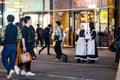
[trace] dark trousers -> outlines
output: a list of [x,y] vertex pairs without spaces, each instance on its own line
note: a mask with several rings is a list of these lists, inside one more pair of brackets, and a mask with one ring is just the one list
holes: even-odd
[[30,71],[31,69],[31,61],[24,63],[19,63],[18,66],[20,68],[24,65],[26,65],[25,69],[26,67],[26,72]]
[[56,58],[60,59],[62,56],[61,43],[63,41],[56,41],[54,48],[54,49],[56,53]]
[[118,64],[120,57],[120,50],[118,49],[117,49],[115,57],[115,62],[117,62]]
[[[28,62],[24,63],[22,63],[18,64],[19,69],[20,68],[24,65],[26,65],[26,72],[30,71],[31,69],[31,61]],[[34,48],[33,45],[29,44],[27,46],[26,44],[27,51],[25,52],[30,52],[30,53],[32,57],[35,56],[36,56],[33,49]]]
[[39,37],[37,41],[36,42],[36,48],[39,43],[40,40],[40,44],[42,48],[44,43],[42,36],[40,39]]
[[50,54],[50,40],[48,39],[49,40],[45,40],[45,46],[43,46],[41,50],[40,49],[39,53],[47,47],[47,54]]
[[5,45],[2,51],[2,62],[8,73],[7,72],[8,76],[10,71],[12,69],[14,69],[14,65],[16,57],[17,50],[17,46],[15,45]]

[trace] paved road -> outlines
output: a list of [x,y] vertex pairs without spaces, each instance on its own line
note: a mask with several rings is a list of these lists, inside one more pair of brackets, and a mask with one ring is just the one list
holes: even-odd
[[[87,63],[83,64],[79,63],[79,65],[74,58],[75,53],[75,49],[73,48],[64,48],[63,51],[65,53],[68,55],[68,63],[59,62],[55,62],[53,61],[55,57],[53,49],[51,49],[51,51],[52,55],[46,55],[46,50],[43,51],[41,55],[38,55],[37,59],[32,62],[32,68],[31,70],[37,74],[37,75],[33,77],[19,76],[15,75],[13,79],[14,80],[114,80],[115,78],[115,77],[117,70],[117,66],[114,65],[114,53],[111,52],[107,50],[99,50],[100,59],[94,64],[89,64]],[[0,61],[0,80],[6,80],[6,72]]]

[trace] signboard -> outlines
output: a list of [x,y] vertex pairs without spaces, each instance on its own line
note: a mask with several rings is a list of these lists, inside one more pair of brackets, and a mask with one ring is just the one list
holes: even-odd
[[25,12],[23,11],[29,12],[30,10],[30,12],[34,11],[38,11],[43,10],[43,0],[22,0],[23,4],[23,6],[22,11]]
[[73,5],[72,7],[75,8],[89,8],[89,6],[92,7],[90,6],[98,7],[98,6],[100,2],[100,0],[72,0],[73,2],[72,1]]
[[100,23],[107,23],[108,21],[108,12],[106,11],[101,11],[100,14]]

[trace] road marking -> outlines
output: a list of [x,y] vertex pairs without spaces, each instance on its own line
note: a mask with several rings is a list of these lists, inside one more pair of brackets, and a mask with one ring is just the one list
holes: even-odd
[[0,69],[0,72],[8,72],[4,69]]
[[75,77],[65,76],[59,75],[47,74],[48,75],[41,74],[37,74],[41,76],[42,75],[54,78],[60,78],[72,80],[94,80],[96,79],[91,79],[81,78]]

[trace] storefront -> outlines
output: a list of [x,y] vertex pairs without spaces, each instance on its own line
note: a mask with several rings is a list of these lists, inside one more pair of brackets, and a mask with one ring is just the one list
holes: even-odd
[[[29,0],[14,0],[17,1],[13,3],[16,4],[17,4],[16,9],[14,5],[14,8],[7,5],[6,4],[5,12],[7,11],[8,7],[11,8],[15,9],[19,10],[15,12],[13,11],[12,10],[13,14],[19,19],[16,19],[16,21],[20,19],[19,18],[26,15],[30,15],[32,18],[34,27],[36,28],[36,24],[39,23],[42,28],[45,28],[48,24],[52,24],[53,26],[54,31],[55,33],[54,24],[55,26],[55,21],[57,20],[61,21],[64,34],[65,34],[65,37],[64,46],[69,46],[75,47],[75,35],[76,31],[82,22],[83,25],[84,23],[85,29],[85,30],[89,30],[89,28],[88,23],[92,21],[93,22],[95,23],[95,27],[97,32],[97,37],[96,39],[98,47],[108,47],[109,31],[114,28],[114,21],[115,21],[113,17],[114,17],[114,0]],[[7,14],[6,12],[5,17]],[[5,0],[8,1],[10,0]]]
[[[54,7],[53,5],[54,10],[56,10],[55,14],[56,15],[52,16],[56,18],[53,20],[57,20],[61,21],[63,28],[63,29],[65,33],[67,29],[67,33],[65,41],[65,45],[68,46],[75,46],[75,33],[80,25],[80,24],[84,24],[85,28],[85,30],[89,30],[89,22],[94,22],[97,33],[96,40],[98,48],[99,47],[108,47],[109,37],[109,30],[110,32],[113,28],[114,30],[114,20],[115,22],[114,15],[114,3],[113,1],[115,0],[71,0],[71,2],[68,0],[65,1],[67,2],[61,3],[64,1],[60,0],[55,0]],[[61,6],[61,5],[65,5],[66,6]]]

